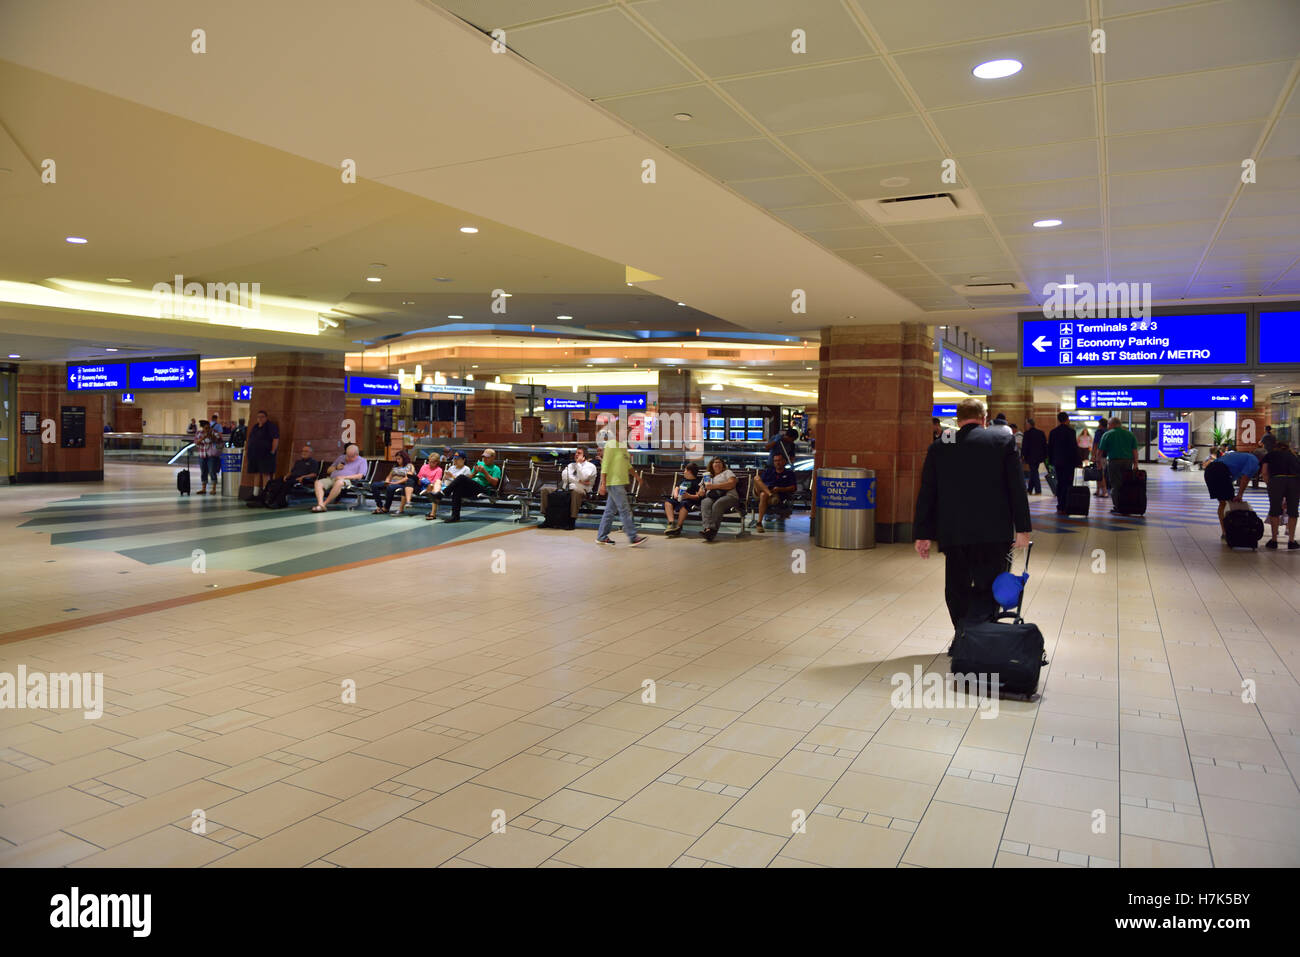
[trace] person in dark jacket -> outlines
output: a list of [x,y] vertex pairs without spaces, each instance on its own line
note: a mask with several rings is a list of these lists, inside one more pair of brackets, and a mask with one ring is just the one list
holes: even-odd
[[1075,431],[1069,423],[1069,415],[1060,411],[1057,416],[1058,424],[1047,437],[1047,459],[1054,470],[1057,484],[1057,513],[1067,512],[1068,497],[1073,481],[1073,475],[1078,459],[1078,449]]
[[1047,436],[1043,431],[1036,428],[1034,419],[1030,418],[1026,420],[1028,427],[1023,435],[1021,451],[1028,473],[1027,484],[1027,493],[1033,495],[1042,495],[1040,469],[1047,456]]
[[946,430],[928,449],[923,468],[914,519],[915,550],[924,559],[928,559],[933,542],[946,557],[945,598],[956,636],[970,623],[988,620],[997,609],[991,587],[997,575],[1010,569],[1010,549],[1027,547],[1031,528],[1028,500],[1012,436],[1003,428],[985,428],[986,412],[982,402],[974,398],[961,400],[957,410],[958,428]]

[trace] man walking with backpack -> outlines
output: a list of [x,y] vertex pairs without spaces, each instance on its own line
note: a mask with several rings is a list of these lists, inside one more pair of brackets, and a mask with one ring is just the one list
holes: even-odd
[[997,575],[1010,569],[1010,549],[1028,547],[1031,525],[1027,495],[1012,437],[1004,427],[985,427],[986,415],[982,401],[972,398],[962,400],[957,407],[958,430],[948,430],[929,447],[923,468],[914,519],[915,549],[924,560],[929,558],[934,541],[946,559],[945,599],[954,628],[954,640],[969,623],[987,621],[997,610],[991,586]]

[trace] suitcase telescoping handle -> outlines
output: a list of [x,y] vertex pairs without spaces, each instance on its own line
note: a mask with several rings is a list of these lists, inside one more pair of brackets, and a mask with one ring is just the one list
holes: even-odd
[[[1024,596],[1023,586],[1022,588],[1015,612],[1005,611],[996,613],[992,619],[996,621],[1006,619],[1012,620],[1016,624],[1023,624],[1022,611]],[[1025,549],[1025,572],[1027,573],[1029,558],[1032,551],[1033,542],[1032,538]],[[1014,555],[1014,548],[1011,553]]]

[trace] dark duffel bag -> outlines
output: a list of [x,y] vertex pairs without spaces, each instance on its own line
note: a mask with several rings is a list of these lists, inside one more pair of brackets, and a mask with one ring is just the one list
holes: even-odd
[[1229,547],[1257,549],[1258,544],[1264,533],[1264,523],[1250,506],[1236,508],[1226,512],[1224,518],[1224,533]]
[[268,508],[276,509],[288,507],[288,500],[289,485],[284,479],[272,478],[268,483],[262,494],[262,503]]
[[1046,662],[1043,637],[1037,625],[1025,622],[1014,612],[1003,612],[991,621],[967,625],[955,639],[951,648],[952,672],[959,688],[965,685],[971,692],[987,688],[987,693],[1005,697],[1031,698],[1037,691],[1041,668]]
[[1095,465],[1088,465],[1083,468],[1083,481],[1087,482],[1094,481],[1100,481],[1101,477],[1101,469]]
[[547,502],[540,527],[567,530],[572,530],[577,526],[571,515],[571,492],[567,489],[556,489],[550,491],[547,497]]
[[179,494],[186,495],[191,494],[191,476],[189,468],[179,470],[176,474],[177,489]]

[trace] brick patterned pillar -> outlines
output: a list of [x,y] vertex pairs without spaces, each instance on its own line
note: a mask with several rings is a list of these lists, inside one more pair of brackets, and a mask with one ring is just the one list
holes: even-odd
[[699,387],[692,371],[687,369],[660,371],[658,375],[658,398],[656,415],[655,440],[659,448],[697,450],[702,454],[703,431],[702,410]]
[[504,434],[513,434],[515,400],[511,393],[488,390],[480,390],[467,397],[466,408],[467,427],[466,436],[471,442],[479,441],[481,435],[494,437],[488,441],[501,441],[495,437]]
[[[257,354],[253,380],[253,401],[250,408],[250,417],[263,408],[279,427],[280,437],[277,458],[277,474],[285,474],[297,457],[296,449],[304,442],[312,446],[315,458],[332,461],[342,450],[342,424],[345,416],[343,355],[297,352],[275,352]],[[241,480],[240,498],[251,496],[252,478],[246,471]]]
[[987,399],[988,405],[988,416],[990,423],[999,412],[1005,414],[1008,423],[1015,423],[1022,431],[1025,426],[1025,420],[1032,416],[1034,407],[1032,379],[1020,377],[1016,373],[1018,366],[1017,360],[993,360],[993,391]]
[[923,323],[898,323],[821,329],[819,396],[818,395],[815,467],[862,467],[876,470],[876,537],[879,542],[911,541],[916,496],[925,454],[932,439],[931,418],[933,399],[933,343]]
[[[15,483],[104,481],[103,437],[104,405],[102,394],[97,392],[71,393],[66,390],[66,374],[64,365],[32,364],[19,365],[16,384],[17,414],[13,417],[16,425],[22,412],[36,412],[43,433],[47,419],[55,423],[54,443],[40,443],[41,459],[39,463],[27,463],[27,435],[14,435],[11,439],[17,441]],[[85,408],[85,447],[62,448],[63,433],[62,406]]]

